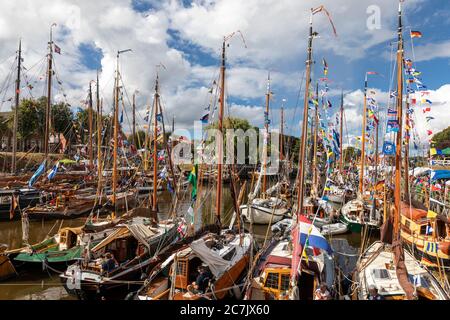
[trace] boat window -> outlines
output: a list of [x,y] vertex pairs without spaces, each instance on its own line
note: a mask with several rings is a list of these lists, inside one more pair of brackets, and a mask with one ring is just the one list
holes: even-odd
[[427,225],[422,225],[420,228],[420,234],[422,235],[426,235]]
[[278,273],[269,273],[266,280],[265,285],[266,288],[269,288],[278,289],[279,275]]
[[290,275],[288,274],[282,274],[281,277],[281,285],[280,290],[285,291],[287,291],[289,289]]
[[223,256],[223,259],[227,261],[231,261],[233,257],[234,257],[236,252],[236,248],[233,248],[233,249],[228,252],[228,253]]
[[372,272],[373,276],[377,279],[390,279],[390,277],[389,272],[385,269],[373,269]]
[[428,281],[424,276],[418,275],[414,275],[408,274],[408,278],[409,280],[414,286],[428,289],[430,287],[430,283]]
[[176,273],[179,274],[183,275],[187,275],[187,261],[183,260],[177,262],[177,266]]
[[405,222],[405,226],[409,231],[410,227],[410,222],[411,221],[407,220]]

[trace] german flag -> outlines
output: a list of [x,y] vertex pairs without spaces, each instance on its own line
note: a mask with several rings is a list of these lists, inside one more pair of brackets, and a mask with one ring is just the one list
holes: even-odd
[[420,38],[422,37],[422,33],[418,31],[412,31],[410,32],[411,38]]

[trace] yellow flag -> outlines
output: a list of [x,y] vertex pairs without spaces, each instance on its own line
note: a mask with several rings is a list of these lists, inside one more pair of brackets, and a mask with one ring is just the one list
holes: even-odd
[[306,253],[306,248],[305,248],[301,251],[303,251],[302,254],[303,257],[307,264],[309,263],[309,259]]
[[438,214],[435,212],[431,210],[428,210],[427,217],[427,218],[432,219],[436,218]]
[[432,156],[437,154],[437,152],[436,148],[431,148],[430,151],[430,155]]

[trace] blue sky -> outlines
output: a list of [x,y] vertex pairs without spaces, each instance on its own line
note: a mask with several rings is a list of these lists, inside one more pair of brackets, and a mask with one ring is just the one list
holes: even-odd
[[[191,129],[194,121],[200,119],[209,100],[208,89],[218,72],[222,36],[241,29],[248,46],[246,50],[238,36],[233,38],[228,49],[227,74],[227,101],[233,115],[247,118],[253,125],[262,126],[267,72],[272,72],[272,124],[278,127],[281,101],[286,98],[288,132],[299,135],[303,89],[297,107],[297,97],[304,69],[309,8],[322,4],[329,10],[337,30],[338,38],[333,37],[326,15],[314,16],[314,25],[321,37],[314,40],[314,55],[313,82],[322,76],[323,69],[321,61],[324,57],[329,65],[330,91],[329,98],[335,107],[327,112],[332,116],[338,109],[340,89],[344,89],[349,135],[356,136],[361,129],[362,98],[358,90],[362,90],[365,71],[377,71],[385,77],[370,77],[370,86],[377,89],[377,100],[384,109],[389,89],[390,57],[389,42],[396,39],[396,18],[397,2],[390,0],[359,1],[355,0],[330,1],[260,0],[175,1],[134,0],[130,1],[110,0],[99,3],[64,0],[57,4],[44,0],[38,4],[30,0],[1,3],[0,25],[5,26],[0,33],[0,38],[5,45],[0,51],[0,61],[14,53],[18,37],[24,37],[26,64],[32,65],[44,56],[49,25],[56,21],[55,36],[64,54],[55,57],[70,103],[76,107],[85,98],[89,81],[95,78],[95,71],[101,67],[102,95],[105,99],[106,108],[110,107],[115,51],[132,47],[133,53],[121,58],[121,67],[128,93],[139,90],[138,105],[141,126],[146,107],[151,101],[157,63],[163,63],[168,69],[161,71],[161,89],[165,100],[167,118],[176,117],[177,127]],[[416,68],[422,72],[422,79],[436,100],[432,113],[438,120],[432,125],[435,132],[449,126],[450,92],[447,88],[450,65],[450,2],[435,0],[407,0],[404,4],[404,19],[407,57],[412,57],[408,28],[423,32],[423,38],[415,40]],[[366,24],[369,15],[366,11],[371,4],[380,8],[381,29],[368,30]],[[0,72],[5,79],[8,67],[1,66]],[[26,23],[19,20],[21,15],[28,17]],[[55,100],[62,98],[55,91]]]

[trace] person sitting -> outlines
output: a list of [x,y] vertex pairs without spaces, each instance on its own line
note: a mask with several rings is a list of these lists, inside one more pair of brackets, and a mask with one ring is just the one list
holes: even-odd
[[319,288],[315,291],[314,300],[330,300],[332,299],[331,295],[329,291],[326,283],[321,283]]
[[101,266],[103,271],[108,273],[112,271],[118,267],[118,263],[117,261],[111,253],[107,253],[105,256],[105,259]]
[[190,285],[187,288],[188,291],[195,294],[204,293],[209,285],[209,281],[212,279],[212,275],[208,268],[204,265],[200,265],[197,270],[199,274],[198,275],[195,281]]
[[383,300],[385,299],[384,296],[378,294],[378,290],[375,285],[370,285],[369,288],[369,293],[367,297],[367,300]]

